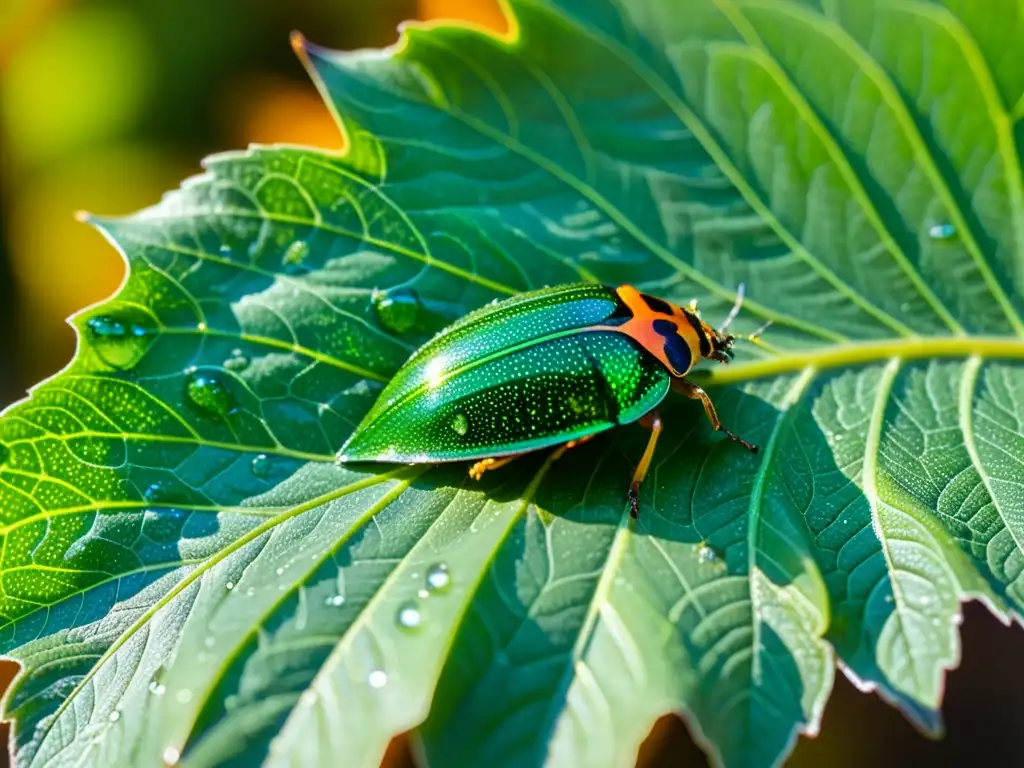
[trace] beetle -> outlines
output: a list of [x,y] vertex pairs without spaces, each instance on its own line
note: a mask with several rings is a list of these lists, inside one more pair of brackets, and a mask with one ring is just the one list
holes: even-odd
[[573,283],[522,293],[473,311],[443,330],[415,352],[390,381],[338,454],[339,462],[433,463],[476,460],[468,472],[474,480],[528,452],[556,446],[551,462],[571,447],[615,426],[638,422],[650,430],[650,437],[630,484],[628,497],[632,516],[638,517],[638,491],[652,460],[663,425],[657,409],[670,389],[701,402],[712,427],[754,454],[758,448],[724,428],[706,391],[685,377],[701,358],[729,363],[735,338],[726,330],[739,308],[743,293],[720,331],[701,320],[694,303],[685,308],[641,292],[629,284],[616,287],[593,283]]

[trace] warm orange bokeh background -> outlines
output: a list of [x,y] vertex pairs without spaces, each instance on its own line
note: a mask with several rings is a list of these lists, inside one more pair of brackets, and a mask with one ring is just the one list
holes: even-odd
[[[257,143],[283,142],[338,148],[341,136],[288,46],[288,32],[298,28],[316,43],[340,49],[391,44],[399,20],[460,18],[504,32],[506,22],[495,0],[313,0],[288,4],[279,0],[0,0],[0,383],[0,407],[23,395],[26,386],[57,371],[73,354],[74,338],[64,319],[72,313],[113,293],[122,277],[122,260],[98,234],[73,219],[76,209],[116,215],[142,208],[198,170],[200,157]],[[951,680],[946,709],[951,734],[944,743],[927,742],[875,697],[860,695],[839,675],[819,739],[800,743],[791,766],[961,765],[983,755],[1004,764],[1024,763],[1024,733],[1017,725],[1018,713],[1024,713],[1024,690],[1020,685],[1024,639],[1019,629],[1002,628],[981,610],[970,606],[965,632],[965,664]],[[677,718],[662,719],[640,754],[644,767],[705,764]],[[401,741],[387,756],[390,766],[410,764]],[[14,666],[0,664],[0,686]]]

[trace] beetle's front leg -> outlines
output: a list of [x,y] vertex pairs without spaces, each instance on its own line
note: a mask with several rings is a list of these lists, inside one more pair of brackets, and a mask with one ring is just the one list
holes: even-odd
[[754,445],[741,438],[723,427],[708,393],[700,387],[684,379],[672,379],[672,388],[677,392],[691,399],[697,399],[701,401],[707,416],[714,430],[723,432],[728,438],[738,443],[752,453],[757,454],[759,449]]

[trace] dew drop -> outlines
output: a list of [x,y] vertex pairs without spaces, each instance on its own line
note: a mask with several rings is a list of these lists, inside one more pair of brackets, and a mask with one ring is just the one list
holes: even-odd
[[163,752],[162,757],[164,764],[168,766],[172,766],[176,765],[180,759],[180,750],[169,745]]
[[231,246],[227,244],[222,244],[219,248],[219,254],[226,256],[232,256],[233,250]]
[[709,564],[717,561],[718,556],[714,549],[707,545],[701,545],[698,550],[698,560],[700,563]]
[[233,589],[235,585],[233,581],[228,581],[225,585],[225,589],[229,591]]
[[384,671],[380,670],[372,670],[368,677],[368,682],[371,687],[378,689],[386,685],[388,677]]
[[952,223],[942,223],[932,226],[929,230],[929,235],[932,239],[946,241],[954,239],[957,235],[957,229]]
[[176,699],[178,703],[185,704],[189,703],[192,699],[193,695],[190,689],[181,689],[176,695]]
[[250,363],[249,358],[244,355],[241,349],[236,349],[232,351],[230,358],[224,361],[223,365],[226,370],[236,373],[243,371],[249,367]]
[[431,566],[426,573],[426,580],[427,588],[432,592],[444,592],[450,587],[451,579],[448,567],[445,563],[438,563]]
[[345,597],[339,593],[338,595],[328,596],[325,601],[325,604],[336,607],[343,605],[345,601]]
[[204,333],[208,330],[208,326],[206,322],[200,321],[197,325],[197,329],[200,333]]
[[458,435],[463,436],[468,432],[468,421],[464,414],[459,413],[455,415],[452,421],[452,428]]
[[426,589],[420,589],[417,593],[418,597],[422,599],[426,599],[430,596],[430,592]]
[[276,575],[281,576],[284,572],[284,567],[280,567],[276,569]]
[[185,392],[188,399],[195,407],[207,413],[222,416],[229,413],[233,405],[233,398],[228,388],[220,378],[211,372],[193,371],[186,377]]
[[397,613],[396,618],[398,624],[401,628],[409,630],[415,629],[420,626],[423,617],[418,605],[413,601],[408,601],[400,606]]
[[376,293],[373,298],[375,309],[379,319],[384,328],[395,333],[406,333],[412,330],[422,328],[425,313],[422,302],[417,293],[411,289],[397,289],[392,291]]
[[251,468],[252,472],[257,478],[264,479],[270,474],[270,460],[266,454],[259,454],[251,461]]
[[109,713],[108,718],[110,722],[117,722],[121,716],[121,712],[116,709]]
[[144,325],[130,320],[104,315],[91,318],[86,322],[92,347],[103,361],[112,367],[120,369],[129,368],[139,361],[148,348],[150,339],[145,338],[151,335],[150,329]]
[[148,688],[151,693],[156,696],[163,696],[166,691],[166,686],[157,680],[152,680],[149,684]]
[[301,265],[309,255],[310,249],[309,245],[304,241],[294,241],[286,250],[282,259],[282,265],[287,269],[293,269]]
[[127,337],[128,333],[125,324],[115,318],[108,316],[97,316],[88,320],[87,325],[92,335],[96,337],[121,339]]
[[147,487],[143,493],[144,500],[150,503],[156,503],[164,501],[169,497],[169,488],[164,482],[154,482]]

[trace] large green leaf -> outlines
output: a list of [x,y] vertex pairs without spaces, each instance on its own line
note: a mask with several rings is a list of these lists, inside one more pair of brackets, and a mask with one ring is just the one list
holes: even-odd
[[[926,730],[938,731],[943,672],[957,663],[960,602],[980,598],[1007,621],[1024,606],[1024,188],[1020,158],[1024,109],[1024,20],[1014,0],[686,0],[514,0],[507,40],[460,27],[409,27],[396,50],[342,55],[298,44],[351,141],[344,157],[282,146],[211,158],[206,173],[136,217],[96,222],[127,257],[131,274],[115,299],[76,318],[82,342],[73,364],[0,419],[3,648],[26,666],[7,702],[20,765],[372,765],[395,734],[419,725],[422,753],[433,765],[628,765],[657,716],[680,711],[717,761],[732,766],[771,765],[817,725],[837,665],[861,686],[876,689]],[[472,483],[464,468],[336,466],[332,457],[384,383],[417,344],[455,317],[502,295],[579,278],[631,283],[680,302],[697,297],[707,317],[721,317],[745,282],[744,331],[774,319],[766,350],[745,344],[734,364],[707,375],[725,424],[764,447],[756,460],[719,439],[694,403],[672,399],[664,409],[667,430],[641,499],[642,519],[631,523],[623,494],[646,435],[627,427],[570,452],[553,470],[540,454]]]

